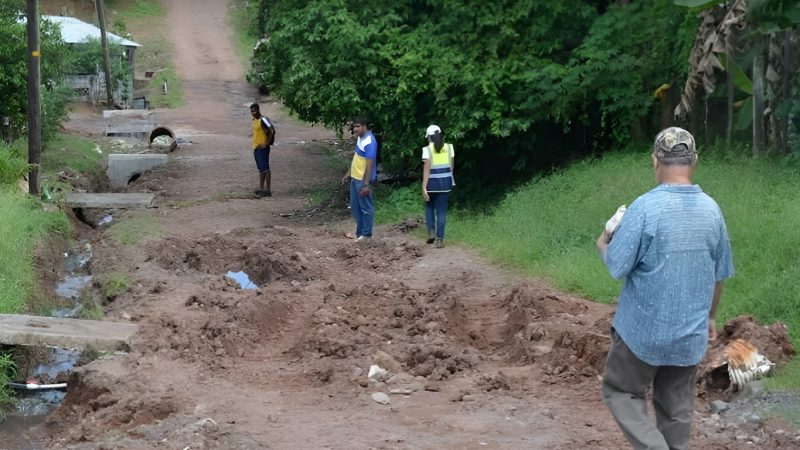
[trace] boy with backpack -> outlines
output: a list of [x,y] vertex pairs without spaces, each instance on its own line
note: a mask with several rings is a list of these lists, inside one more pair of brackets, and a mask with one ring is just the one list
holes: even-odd
[[254,103],[250,106],[250,110],[252,117],[252,131],[254,156],[259,173],[259,190],[255,191],[255,195],[259,197],[267,197],[271,196],[271,174],[269,162],[270,146],[274,144],[275,136],[275,128],[271,121],[266,117],[261,115],[258,103]]

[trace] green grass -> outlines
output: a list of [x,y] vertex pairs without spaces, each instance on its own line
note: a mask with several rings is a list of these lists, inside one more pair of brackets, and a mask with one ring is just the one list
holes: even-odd
[[[243,0],[229,0],[229,14],[228,21],[234,33],[234,44],[238,55],[243,64],[245,73],[248,73],[251,65],[250,60],[252,56],[254,46],[259,38],[252,33],[253,27],[251,24],[251,18]],[[251,2],[255,5],[250,8],[256,6],[255,2]]]
[[[119,9],[119,17],[125,20],[137,18],[162,17],[166,15],[166,9],[159,0],[135,0],[132,2],[126,2],[129,4]],[[109,2],[109,6],[124,6],[122,5],[117,5],[118,1]]]
[[[144,36],[140,42],[143,46],[138,54],[137,64],[144,70],[156,72],[153,77],[148,83],[146,89],[156,94],[147,95],[153,107],[177,108],[183,104],[182,82],[178,76],[176,68],[173,62],[174,46],[164,37],[156,34]],[[163,90],[164,82],[168,87],[165,95]],[[161,20],[155,18],[151,21]]]
[[[104,155],[98,144],[89,139],[70,134],[60,133],[52,140],[44,143],[41,155],[40,190],[47,193],[54,193],[60,191],[70,192],[73,188],[66,182],[60,180],[59,173],[67,169],[78,172],[92,179],[96,179],[103,176],[104,168]],[[16,140],[11,146],[18,155],[27,155],[27,138]]]
[[44,211],[39,203],[24,193],[12,191],[8,188],[0,188],[0,261],[0,313],[18,313],[24,311],[28,300],[38,296],[33,258],[35,245],[47,232],[55,231],[65,235],[70,233],[71,227],[65,215],[60,211],[50,213]]
[[42,153],[41,160],[43,174],[55,174],[67,167],[77,172],[85,174],[101,172],[103,168],[103,154],[100,148],[94,141],[70,134],[59,134],[55,139],[47,143]]
[[313,207],[318,207],[328,203],[331,199],[331,198],[335,196],[335,192],[338,186],[332,183],[330,185],[313,188],[307,193],[309,205]]
[[[0,168],[0,179],[5,180],[0,185],[0,266],[0,313],[18,313],[37,306],[43,296],[37,289],[34,262],[34,249],[49,232],[56,232],[68,237],[72,230],[71,225],[62,211],[55,209],[49,212],[36,200],[14,188],[16,175],[12,173],[24,164],[28,146],[24,140],[14,143],[13,149],[4,145],[0,146],[0,161],[6,162]],[[92,141],[69,135],[59,135],[53,140],[48,142],[42,153],[42,190],[53,188],[57,183],[57,173],[68,168],[86,174],[102,172],[102,155],[96,151],[96,146]]]
[[100,294],[88,287],[81,295],[79,300],[81,307],[78,315],[80,319],[89,320],[100,320],[104,319],[105,311],[103,306],[104,302]]
[[775,391],[788,390],[800,391],[800,359],[794,359],[784,366],[779,368],[777,372],[777,376],[769,377],[765,379],[765,385],[767,389]]
[[374,194],[375,210],[375,221],[382,224],[393,223],[397,223],[407,218],[417,218],[424,217],[424,205],[420,190],[416,185],[397,188],[393,188],[378,184],[373,187]]
[[122,244],[134,246],[148,239],[160,237],[164,234],[164,230],[154,213],[147,212],[135,215],[114,223],[108,228],[107,233]]
[[[156,72],[145,88],[150,94],[146,95],[152,108],[176,108],[182,106],[184,101],[182,86],[174,61],[175,50],[173,44],[166,38],[165,31],[168,27],[166,20],[166,9],[163,2],[156,0],[143,0],[125,1],[119,0],[115,6],[118,12],[117,19],[131,34],[133,40],[142,45],[137,51],[136,58],[137,72],[151,71]],[[167,92],[163,94],[163,87],[166,82]]]
[[[163,70],[157,73],[147,85],[147,89],[160,92],[156,95],[152,95],[148,97],[153,107],[160,108],[177,108],[183,105],[184,101],[182,87],[182,82],[178,75],[174,64],[170,62]],[[166,93],[164,93],[164,87],[166,84]]]
[[114,272],[102,275],[99,279],[100,289],[103,296],[108,300],[112,300],[119,295],[127,291],[130,287],[131,281],[129,277],[123,273],[119,272]]

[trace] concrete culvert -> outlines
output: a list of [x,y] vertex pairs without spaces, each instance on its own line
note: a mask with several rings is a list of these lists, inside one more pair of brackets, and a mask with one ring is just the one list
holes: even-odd
[[151,147],[160,148],[170,152],[177,148],[177,141],[173,132],[168,127],[157,127],[152,130],[149,135],[149,142]]

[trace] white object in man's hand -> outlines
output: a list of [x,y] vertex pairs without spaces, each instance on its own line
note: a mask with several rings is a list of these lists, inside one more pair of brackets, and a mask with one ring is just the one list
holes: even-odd
[[626,205],[621,205],[617,210],[613,216],[606,222],[605,227],[605,231],[609,236],[613,236],[619,225],[626,210]]

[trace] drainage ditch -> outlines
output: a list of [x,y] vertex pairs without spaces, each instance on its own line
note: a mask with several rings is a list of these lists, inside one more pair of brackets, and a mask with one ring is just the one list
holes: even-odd
[[[6,386],[13,393],[14,399],[13,403],[5,408],[0,415],[0,447],[7,448],[36,450],[40,448],[36,434],[37,426],[44,424],[47,416],[61,404],[69,387],[67,381],[75,368],[92,360],[93,352],[65,348],[26,346],[0,346],[0,354],[10,355],[16,366],[16,373],[12,381]],[[81,298],[91,286],[93,278],[90,272],[90,265],[92,258],[92,247],[88,242],[77,248],[65,253],[63,263],[64,275],[55,287],[55,293],[61,304],[49,312],[51,316],[61,318],[76,318],[81,316],[83,309]]]

